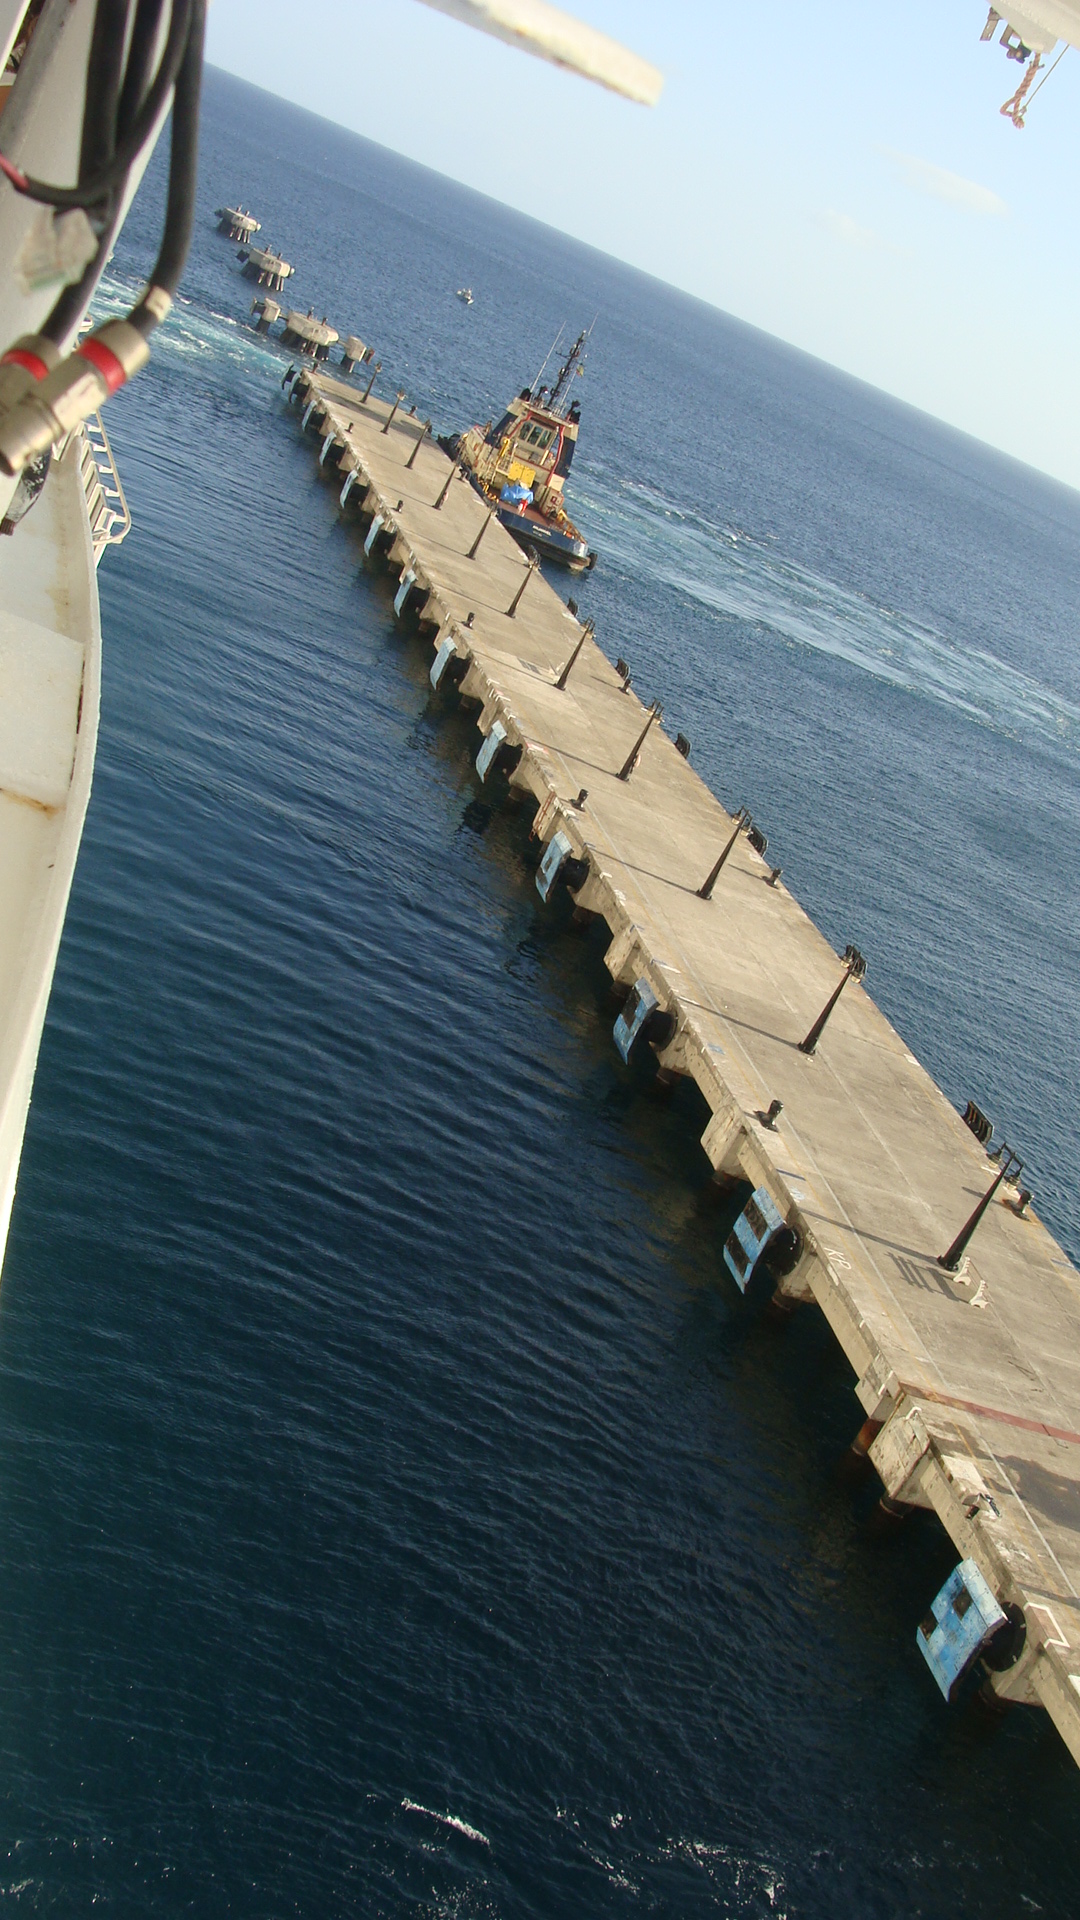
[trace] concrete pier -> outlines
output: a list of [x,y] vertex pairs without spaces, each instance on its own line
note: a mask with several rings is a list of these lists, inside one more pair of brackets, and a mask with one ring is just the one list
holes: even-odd
[[966,1567],[913,1624],[933,1665],[949,1608],[988,1633],[999,1622],[990,1682],[1002,1697],[1044,1706],[1080,1764],[1080,1276],[1015,1185],[999,1182],[955,1271],[941,1262],[1003,1171],[869,997],[855,950],[836,955],[736,818],[728,815],[626,680],[496,521],[416,419],[321,373],[298,375],[291,392],[344,509],[367,518],[367,547],[397,574],[396,614],[417,618],[434,645],[433,678],[479,704],[481,777],[507,779],[536,803],[534,831],[545,847],[540,889],[569,885],[573,901],[608,924],[607,969],[630,993],[619,1044],[652,1047],[663,1072],[692,1077],[710,1110],[701,1145],[719,1177],[747,1183],[761,1202],[744,1213],[743,1247],[779,1229],[790,1258],[779,1267],[781,1300],[816,1302],[850,1361],[865,1420],[858,1444],[874,1463],[890,1504],[933,1509]]
[[306,314],[291,309],[285,315],[281,337],[283,344],[319,360],[326,359],[332,345],[338,341],[339,334],[325,319],[321,321],[316,318],[312,309]]
[[256,317],[255,324],[257,333],[266,334],[282,315],[282,307],[269,295],[254,298],[250,311]]
[[283,289],[286,279],[294,273],[295,269],[272,250],[253,246],[242,250],[240,254],[244,276],[256,280],[258,284],[279,292]]
[[248,212],[238,208],[225,207],[217,210],[215,216],[218,221],[218,231],[224,234],[233,241],[250,241],[257,232],[261,230],[261,223]]
[[345,373],[351,373],[356,365],[373,359],[373,350],[355,335],[348,335],[343,342],[340,364]]

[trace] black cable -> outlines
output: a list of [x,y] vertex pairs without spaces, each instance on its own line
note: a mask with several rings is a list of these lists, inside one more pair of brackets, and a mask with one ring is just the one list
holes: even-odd
[[124,80],[117,113],[117,138],[121,140],[128,134],[151,81],[154,52],[156,47],[165,0],[138,0]]
[[[189,37],[177,77],[173,103],[169,176],[165,221],[159,253],[150,277],[148,293],[160,290],[171,297],[175,293],[187,258],[193,230],[197,176],[199,117],[207,0],[192,0]],[[145,295],[128,316],[130,323],[147,336],[164,316],[154,312]]]
[[118,107],[123,83],[129,7],[129,0],[98,0],[89,52],[78,178],[81,184],[111,160],[116,147]]
[[71,187],[59,187],[24,174],[3,157],[3,170],[18,191],[37,201],[60,208],[80,207],[87,209],[106,201],[113,190],[123,187],[129,169],[144,145],[175,81],[186,50],[196,0],[174,0],[166,46],[156,75],[128,130],[118,143],[112,156],[91,178]]
[[[60,346],[84,315],[119,229],[123,208],[123,187],[114,190],[97,215],[100,223],[98,248],[77,282],[62,290],[40,331]],[[152,66],[165,0],[137,0],[127,65],[113,117],[113,148],[117,137],[128,133],[152,80]],[[93,65],[93,48],[88,69],[88,105],[84,114],[83,151],[85,156],[87,128],[91,115],[90,69]],[[103,15],[99,9],[94,29]]]

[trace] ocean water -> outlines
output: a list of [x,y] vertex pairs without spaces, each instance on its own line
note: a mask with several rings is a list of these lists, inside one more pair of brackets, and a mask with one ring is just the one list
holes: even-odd
[[[599,948],[536,898],[523,819],[476,785],[472,720],[427,687],[428,651],[394,629],[386,580],[368,571],[279,395],[285,356],[245,329],[251,290],[211,214],[240,195],[297,265],[294,298],[375,343],[384,374],[441,427],[485,418],[533,374],[556,331],[595,321],[572,503],[602,562],[574,591],[727,803],[750,805],[792,887],[834,940],[864,949],[873,993],[954,1099],[976,1098],[1024,1154],[1040,1208],[1075,1258],[1080,1252],[1076,1132],[1080,498],[721,315],[265,95],[210,75],[197,238],[181,304],[144,375],[109,408],[136,529],[100,572],[107,655],[98,775],[41,1055],[0,1305],[0,1885],[13,1912],[160,1916],[766,1916],[805,1920],[1075,1913],[1080,1779],[1044,1717],[942,1704],[913,1643],[917,1621],[956,1557],[926,1515],[882,1540],[866,1524],[874,1493],[836,1471],[860,1416],[846,1364],[811,1311],[778,1332],[745,1312],[720,1267],[725,1220],[697,1143],[702,1113],[619,1067]],[[123,299],[153,255],[162,171],[158,162],[113,261],[101,306]]]

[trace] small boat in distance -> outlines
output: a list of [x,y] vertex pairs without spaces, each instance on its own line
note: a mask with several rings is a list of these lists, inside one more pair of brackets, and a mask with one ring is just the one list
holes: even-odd
[[541,384],[547,359],[532,389],[527,387],[511,402],[499,422],[440,439],[441,446],[459,461],[470,482],[495,511],[500,523],[523,545],[577,573],[593,568],[598,557],[566,513],[563,494],[579,433],[580,403],[568,398],[573,379],[584,372],[584,349],[590,328],[573,343],[550,389]]
[[474,302],[474,297],[471,288],[459,288],[456,292],[456,296],[464,305],[471,306]]

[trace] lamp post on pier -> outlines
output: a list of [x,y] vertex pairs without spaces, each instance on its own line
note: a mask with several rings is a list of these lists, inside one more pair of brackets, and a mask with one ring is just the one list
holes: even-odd
[[635,743],[617,777],[622,781],[629,780],[636,764],[645,740],[654,722],[661,718],[663,709],[659,701],[654,701],[649,709],[645,723],[640,735]]
[[555,685],[558,690],[565,689],[571,670],[579,657],[586,641],[595,630],[595,626],[590,617],[584,623],[580,637],[556,680]]
[[999,1170],[991,1185],[945,1253],[937,1257],[937,1264],[947,1272],[956,1273],[959,1269],[968,1245],[975,1231],[1003,1182],[1007,1179],[1014,1180],[1023,1168],[1024,1162],[1003,1142]]
[[733,850],[741,831],[750,825],[750,816],[745,809],[740,809],[736,816],[733,831],[717,860],[706,879],[697,891],[699,897],[705,900],[710,899],[717,879],[722,869]]
[[376,361],[361,399],[361,404],[366,404],[371,394],[377,374],[381,371],[381,361]]
[[431,428],[431,422],[429,418],[424,422],[422,430],[416,440],[406,465],[406,470],[411,470],[416,460],[419,450]]
[[448,497],[455,474],[458,470],[458,463],[456,459],[452,464],[445,483],[434,505],[435,510],[441,510]]
[[467,557],[471,560],[476,558],[482,540],[495,515],[495,509],[491,508],[482,524],[468,553]]
[[507,617],[514,618],[529,580],[539,567],[539,556],[534,548],[529,548],[526,573],[507,611]]
[[824,1029],[849,980],[861,981],[865,975],[867,962],[856,947],[849,945],[844,953],[845,970],[837,986],[817,1019],[806,1036],[799,1044],[800,1050],[809,1055],[813,1054]]
[[405,397],[405,390],[397,390],[394,404],[381,431],[384,435],[388,434],[391,425],[401,404]]

